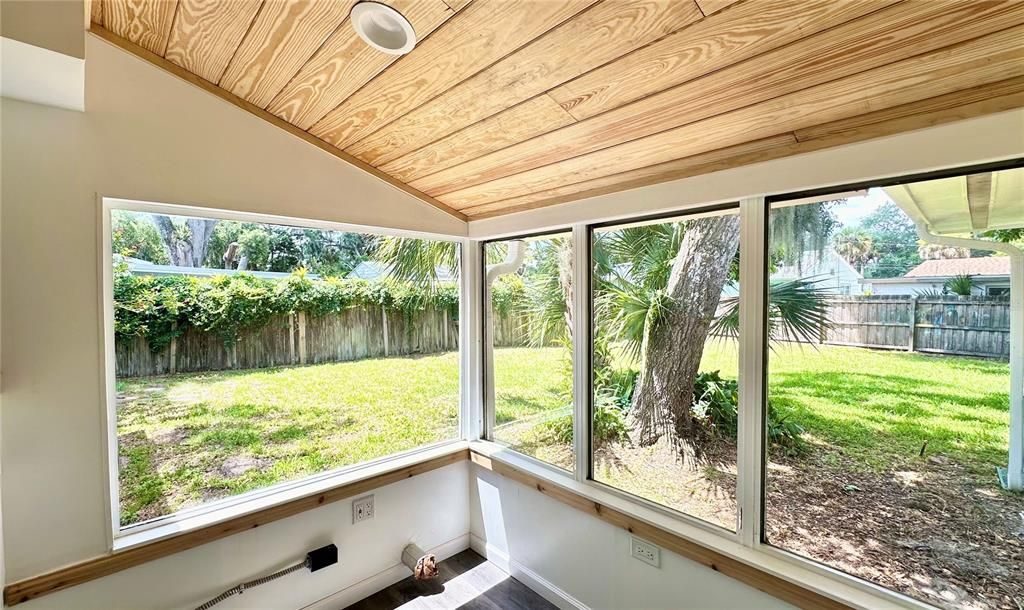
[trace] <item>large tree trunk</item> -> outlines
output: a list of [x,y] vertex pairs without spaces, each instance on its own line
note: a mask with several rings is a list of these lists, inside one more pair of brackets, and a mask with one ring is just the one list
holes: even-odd
[[[631,415],[635,440],[642,445],[654,444],[663,434],[669,433],[676,444],[695,439],[696,432],[690,407],[692,401],[694,384],[710,325],[714,318],[728,274],[739,244],[739,218],[733,214],[689,221],[678,253],[673,261],[667,292],[671,300],[660,320],[646,326],[642,349],[641,371],[634,394]],[[699,456],[700,447],[694,445],[693,449]]]
[[191,250],[190,252],[191,260],[191,266],[196,267],[200,267],[204,264],[209,244],[214,228],[218,221],[207,219],[190,218],[186,220],[186,224],[189,229]]
[[170,217],[160,214],[153,214],[152,217],[163,241],[172,265],[187,267],[202,267],[213,231],[218,221],[205,219],[191,218],[187,219],[185,224],[188,230],[188,239],[183,239],[176,233],[174,224]]
[[573,320],[573,307],[574,297],[573,274],[573,252],[571,238],[563,245],[559,246],[558,252],[559,264],[559,282],[564,296],[565,310],[564,318],[566,323],[567,335],[570,347],[573,343],[573,331],[574,327]]

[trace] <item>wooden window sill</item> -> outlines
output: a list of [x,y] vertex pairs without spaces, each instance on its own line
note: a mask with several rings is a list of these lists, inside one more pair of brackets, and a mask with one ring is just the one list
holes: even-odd
[[458,442],[407,456],[351,473],[352,479],[328,488],[286,499],[268,507],[169,535],[156,528],[120,539],[118,550],[8,584],[4,589],[4,604],[11,606],[211,542],[424,473],[466,460],[597,518],[798,607],[831,610],[858,608],[929,608],[924,604],[892,593],[841,574],[823,574],[803,566],[775,549],[748,548],[724,535],[686,523],[638,503],[533,464],[507,448],[484,440],[470,443]]
[[927,609],[931,606],[850,576],[803,559],[766,545],[751,548],[740,543],[733,534],[690,523],[603,489],[597,484],[576,481],[572,476],[543,468],[504,446],[488,441],[475,441],[470,444],[470,459],[475,465],[527,486],[551,498],[739,581],[800,608],[829,610],[907,608]]
[[317,482],[322,487],[298,486],[285,492],[259,498],[267,506],[246,512],[247,504],[233,507],[234,516],[217,519],[225,513],[218,511],[195,517],[198,521],[182,520],[117,538],[114,549],[109,553],[55,569],[51,571],[7,584],[3,592],[4,605],[11,606],[105,576],[314,509],[326,504],[353,497],[390,484],[452,464],[464,461],[469,457],[466,442],[455,442],[435,448],[407,455]]

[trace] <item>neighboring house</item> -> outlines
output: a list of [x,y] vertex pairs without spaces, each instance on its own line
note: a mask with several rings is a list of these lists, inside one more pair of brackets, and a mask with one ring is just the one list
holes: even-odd
[[946,282],[952,278],[961,275],[970,275],[973,282],[973,294],[981,296],[1005,296],[1009,295],[1010,279],[1010,258],[1006,256],[926,260],[901,277],[863,280],[865,289],[876,295],[913,295],[927,291],[943,291]]
[[[156,264],[140,259],[115,255],[115,258],[127,263],[130,272],[137,275],[160,276],[185,275],[200,277],[209,277],[221,275],[235,275],[242,273],[265,279],[283,279],[293,275],[288,272],[241,271],[229,269],[198,267],[188,267]],[[307,273],[306,278],[311,279],[320,279],[319,274]]]
[[[379,281],[386,278],[388,274],[388,267],[384,263],[369,260],[360,262],[347,276],[347,278],[357,279],[361,279],[369,281]],[[438,266],[435,271],[435,275],[440,283],[453,283],[457,282],[457,275],[447,268]]]
[[847,295],[858,295],[862,293],[862,286],[863,276],[831,247],[821,251],[805,251],[797,264],[787,265],[780,265],[770,278],[774,280],[814,279],[821,288],[827,289],[834,294]]
[[[801,279],[816,280],[818,286],[836,295],[860,295],[863,291],[862,284],[863,276],[831,247],[821,251],[813,250],[805,251],[798,262],[790,265],[780,265],[771,276],[771,281]],[[738,293],[734,282],[729,282],[723,290],[723,297],[735,297]]]

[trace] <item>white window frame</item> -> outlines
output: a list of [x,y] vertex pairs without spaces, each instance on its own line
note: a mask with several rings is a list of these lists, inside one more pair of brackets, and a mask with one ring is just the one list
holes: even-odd
[[[487,367],[493,366],[493,355],[486,353],[485,339],[490,331],[490,320],[484,315],[486,310],[486,263],[485,258],[487,245],[493,243],[566,235],[572,240],[574,263],[576,254],[577,226],[557,226],[540,231],[524,233],[483,240],[471,240],[479,245],[474,257],[480,268],[477,276],[478,288],[473,290],[475,297],[479,298],[478,317],[473,327],[478,332],[477,343],[480,347],[480,374],[479,393],[480,399],[478,413],[470,416],[480,421],[479,434],[467,437],[471,440],[484,440],[512,451],[516,451],[493,438],[495,405],[494,398],[494,389],[486,384]],[[561,476],[571,475],[578,478],[580,471],[580,455],[578,450],[575,455],[576,460],[574,473],[570,473],[559,467],[524,453],[516,452],[518,456],[537,467]],[[574,334],[573,341],[573,439],[580,438],[580,432],[577,428],[579,420],[577,412],[581,403],[577,398],[579,389],[577,385],[577,346],[581,344]],[[577,313],[579,299],[574,299],[574,315]],[[574,267],[573,282],[577,280]],[[578,290],[574,284],[574,296]],[[574,317],[574,323],[579,319]]]
[[[217,522],[271,507],[303,495],[315,493],[361,479],[381,469],[407,463],[416,463],[463,447],[474,432],[472,414],[477,376],[473,363],[478,360],[479,344],[473,344],[474,311],[480,310],[469,298],[479,278],[467,279],[477,272],[470,255],[479,245],[464,237],[441,234],[219,209],[107,197],[99,197],[99,261],[101,282],[100,301],[101,316],[102,384],[104,411],[104,449],[107,466],[107,538],[110,550],[117,551],[154,540],[179,534]],[[177,511],[165,516],[124,527],[120,526],[119,472],[116,403],[116,370],[113,293],[112,213],[116,210],[280,225],[305,228],[456,242],[460,246],[459,303],[459,419],[456,437],[356,464],[348,465]]]
[[[751,196],[737,200],[741,227],[740,250],[740,284],[743,297],[740,302],[739,418],[737,440],[737,528],[735,532],[593,480],[590,447],[592,409],[590,357],[591,335],[590,249],[593,229],[597,226],[661,217],[669,219],[698,213],[730,202],[713,203],[706,206],[688,206],[651,215],[639,214],[607,221],[572,223],[575,291],[573,364],[575,473],[569,473],[486,438],[484,432],[470,436],[471,449],[569,489],[589,499],[614,508],[795,583],[858,608],[901,608],[928,609],[934,606],[770,544],[763,539],[765,445],[764,440],[764,405],[767,399],[766,310],[769,277],[767,255],[769,202],[767,196]],[[476,241],[480,244],[565,230],[563,224],[528,232],[497,235]],[[475,416],[484,421],[485,399],[474,404]],[[474,327],[481,334],[486,320],[481,319]],[[850,194],[842,186],[828,192]],[[827,194],[807,201],[832,198]]]

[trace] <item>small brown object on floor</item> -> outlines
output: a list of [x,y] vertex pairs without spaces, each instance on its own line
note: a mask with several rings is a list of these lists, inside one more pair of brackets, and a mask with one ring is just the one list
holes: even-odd
[[431,580],[437,577],[439,572],[437,566],[436,558],[434,554],[424,553],[419,547],[414,544],[409,544],[403,549],[402,558],[402,562],[413,571],[414,578],[417,580]]
[[439,577],[429,581],[420,581],[411,576],[349,606],[346,610],[390,610],[418,608],[427,608],[439,610],[461,608],[467,610],[558,610],[554,605],[471,550],[467,550],[438,563]]

